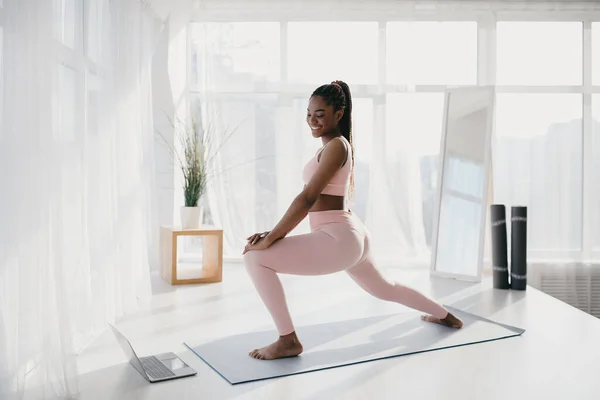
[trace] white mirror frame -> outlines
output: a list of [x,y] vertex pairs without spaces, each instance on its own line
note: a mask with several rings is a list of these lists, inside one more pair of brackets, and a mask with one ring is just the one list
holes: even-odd
[[[430,275],[443,278],[447,278],[472,282],[481,282],[482,276],[488,210],[492,200],[492,196],[489,189],[491,188],[491,143],[493,134],[495,127],[495,88],[491,86],[476,86],[478,87],[457,88],[447,89],[445,95],[442,130],[440,148],[438,182],[436,197],[436,202],[434,220],[434,225],[431,255],[430,270]],[[479,236],[478,261],[477,275],[469,275],[437,271],[436,266],[439,224],[439,220],[444,181],[444,173],[446,165],[446,137],[448,129],[448,112],[450,105],[452,94],[466,91],[474,91],[487,92],[489,99],[491,112],[487,120],[485,143],[484,168],[483,197],[482,202],[484,206],[481,211],[481,223]]]

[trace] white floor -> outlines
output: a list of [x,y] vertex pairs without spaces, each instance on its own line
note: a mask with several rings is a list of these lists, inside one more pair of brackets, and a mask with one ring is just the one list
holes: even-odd
[[[479,285],[428,277],[428,272],[397,269],[384,270],[389,276],[419,289],[442,302],[496,321],[528,329],[521,337],[389,359],[234,386],[228,383],[183,345],[185,340],[207,341],[227,335],[274,328],[270,319],[240,264],[225,265],[223,282],[218,284],[172,287],[154,276],[153,283],[154,297],[144,309],[118,321],[117,326],[130,340],[140,356],[173,351],[198,372],[196,376],[151,385],[130,366],[111,333],[107,330],[79,356],[80,379],[79,384],[82,399],[406,399],[597,399],[600,392],[600,381],[596,381],[600,364],[600,320],[529,287],[526,292],[492,290],[489,278]],[[364,293],[344,273],[319,277],[282,277],[296,326],[406,311],[402,306],[377,300]]]

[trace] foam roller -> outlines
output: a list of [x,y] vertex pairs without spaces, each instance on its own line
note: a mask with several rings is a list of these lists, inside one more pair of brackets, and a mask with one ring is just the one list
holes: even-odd
[[492,250],[493,276],[493,287],[497,289],[510,289],[509,280],[508,258],[507,251],[506,205],[495,204],[490,207]]
[[526,290],[527,282],[527,207],[523,206],[513,206],[511,209],[511,264],[510,268],[511,284],[511,288],[515,290]]

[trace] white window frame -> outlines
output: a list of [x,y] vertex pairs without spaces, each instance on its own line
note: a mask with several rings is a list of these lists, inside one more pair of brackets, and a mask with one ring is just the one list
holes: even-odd
[[[75,73],[76,79],[75,93],[76,105],[84,108],[76,113],[75,132],[82,132],[85,127],[85,115],[86,117],[85,95],[86,61],[84,51],[84,29],[85,21],[84,4],[80,1],[74,1],[75,8],[74,12],[75,20],[75,38],[74,49],[62,43],[60,32],[63,26],[55,26],[55,51],[58,61],[58,67],[64,67],[72,69]],[[83,140],[84,135],[76,135],[73,139],[77,141]],[[60,7],[55,7],[55,11],[60,11]],[[62,0],[54,0],[60,4]],[[56,83],[61,84],[57,79]],[[59,70],[57,67],[57,76]]]
[[[59,36],[55,41],[56,50],[59,65],[70,68],[75,71],[76,77],[76,104],[83,108],[77,113],[76,130],[83,133],[87,127],[86,123],[88,114],[87,103],[87,98],[89,75],[92,74],[99,78],[109,78],[111,73],[111,69],[99,63],[92,60],[88,57],[89,21],[88,9],[92,0],[83,0],[81,1],[75,1],[75,17],[80,19],[76,21],[75,42],[75,46],[72,48],[62,43]],[[81,135],[75,138],[76,141],[84,141],[85,135]]]
[[[280,22],[280,81],[275,83],[261,83],[261,87],[247,86],[232,86],[215,93],[202,93],[187,80],[187,96],[227,98],[245,93],[283,93],[291,97],[301,96],[315,89],[311,84],[292,84],[287,82],[287,22],[292,21],[377,21],[380,33],[386,33],[386,22],[403,21],[473,21],[477,23],[478,40],[477,71],[477,85],[495,85],[496,81],[496,22],[517,21],[581,22],[583,26],[583,85],[560,86],[554,85],[534,86],[501,85],[496,87],[498,93],[582,93],[583,103],[583,140],[582,237],[582,248],[578,250],[529,250],[530,260],[591,262],[600,259],[600,249],[592,249],[593,173],[593,131],[591,101],[592,93],[600,93],[600,86],[592,86],[591,27],[592,22],[600,22],[600,6],[591,4],[588,12],[563,10],[543,11],[523,5],[519,6],[513,11],[504,11],[496,9],[470,11],[466,8],[452,11],[419,10],[403,8],[368,10],[337,10],[335,14],[314,12],[317,5],[312,5],[309,10],[274,11],[267,7],[263,9],[257,8],[245,11],[241,8],[229,7],[197,10],[190,18],[190,23],[199,22]],[[379,106],[381,96],[390,93],[422,93],[433,92],[444,93],[446,85],[420,85],[412,86],[386,84],[386,34],[379,34],[379,77],[377,85],[353,85],[353,96],[372,99],[374,110],[374,136],[376,144],[373,149],[374,157],[385,152],[385,127],[380,125],[385,119],[385,108]]]
[[[60,35],[56,35],[54,43],[57,56],[58,67],[63,66],[74,70],[76,77],[75,95],[77,108],[75,126],[76,132],[85,132],[87,128],[88,109],[87,98],[89,74],[92,73],[101,78],[111,72],[103,66],[89,59],[87,53],[88,27],[89,27],[87,10],[92,0],[74,1],[76,22],[75,35],[75,44],[73,48],[63,44]],[[77,352],[85,348],[95,339],[94,335],[88,332],[83,332],[81,336],[77,338],[74,345]],[[87,135],[83,134],[76,134],[72,140],[77,143],[84,143],[86,139]],[[61,27],[56,27],[56,29],[61,29]]]
[[496,22],[511,21],[521,21],[534,22],[538,21],[561,22],[582,22],[582,58],[583,76],[582,85],[556,86],[549,85],[543,86],[527,86],[505,85],[497,86],[497,93],[574,93],[582,95],[582,193],[582,248],[578,250],[560,250],[550,249],[530,251],[529,256],[534,259],[553,262],[562,261],[592,262],[600,259],[600,249],[594,250],[592,240],[593,187],[594,183],[593,160],[593,134],[592,107],[591,103],[592,93],[600,93],[600,86],[592,86],[592,48],[591,37],[592,22],[600,22],[600,12],[584,13],[575,12],[533,13],[523,13],[507,12],[498,14]]
[[[4,63],[5,36],[6,34],[4,30],[5,22],[5,15],[4,8],[3,5],[0,9],[0,27],[2,30],[2,34],[0,38],[0,90],[4,91],[4,79],[5,61]],[[2,132],[4,128],[4,112],[3,95],[0,99],[0,140],[2,137]]]

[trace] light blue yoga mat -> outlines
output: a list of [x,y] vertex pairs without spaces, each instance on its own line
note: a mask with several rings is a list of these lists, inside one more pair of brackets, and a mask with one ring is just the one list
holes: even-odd
[[297,332],[305,351],[297,357],[266,361],[253,359],[248,354],[250,350],[272,343],[278,337],[275,330],[253,332],[226,337],[215,341],[200,344],[189,341],[184,344],[231,384],[237,384],[286,376],[345,366],[388,358],[479,343],[521,335],[526,330],[515,327],[501,324],[445,305],[445,307],[464,321],[463,329],[455,329],[422,321],[418,314],[412,312],[358,319],[308,326],[297,327]]

